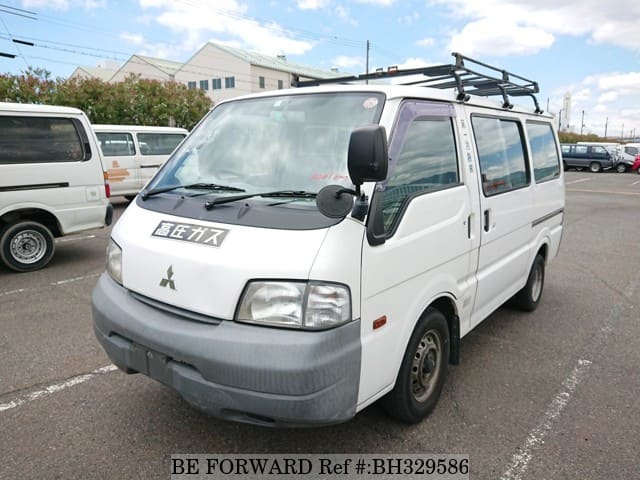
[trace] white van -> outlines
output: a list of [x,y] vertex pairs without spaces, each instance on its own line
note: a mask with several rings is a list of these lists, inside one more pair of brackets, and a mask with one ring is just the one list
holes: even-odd
[[182,128],[166,127],[123,125],[112,125],[94,124],[93,128],[99,141],[106,166],[108,171],[112,195],[116,196],[122,195],[131,200],[152,177],[158,169],[187,135],[188,131]]
[[56,237],[111,224],[113,208],[108,202],[109,187],[95,136],[84,113],[75,108],[26,104],[0,103],[0,262],[12,269],[21,272],[36,270],[48,264],[54,255]]
[[[460,340],[507,300],[527,311],[535,310],[542,296],[545,268],[558,252],[563,228],[564,178],[553,118],[536,108],[512,107],[509,95],[534,95],[536,83],[505,83],[502,71],[481,81],[463,65],[470,59],[458,55],[456,64],[421,69],[427,86],[361,84],[377,74],[338,80],[361,82],[355,85],[322,85],[241,97],[216,104],[113,227],[106,268],[92,295],[95,335],[115,364],[126,372],[141,372],[177,390],[191,404],[217,417],[268,426],[341,423],[380,398],[390,415],[406,423],[418,422],[436,406],[449,363],[458,364]],[[503,93],[502,105],[480,97]],[[446,87],[458,84],[457,94]]]

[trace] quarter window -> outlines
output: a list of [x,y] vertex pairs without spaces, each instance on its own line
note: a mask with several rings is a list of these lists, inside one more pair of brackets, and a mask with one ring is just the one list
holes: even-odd
[[85,154],[80,136],[72,120],[67,118],[28,117],[22,116],[0,116],[0,164],[43,163],[68,162],[81,161],[85,160]]
[[472,120],[473,128],[477,146],[480,165],[483,192],[486,196],[490,196],[506,192],[527,186],[530,182],[530,174],[527,164],[523,146],[523,137],[520,124],[511,120],[474,116]]
[[383,202],[383,215],[385,231],[389,232],[392,228],[405,204],[409,202],[412,197],[432,191],[459,184],[459,177],[457,157],[452,122],[449,117],[417,117],[408,126],[397,160],[394,165],[384,193]]
[[96,135],[99,141],[102,152],[104,156],[131,156],[135,155],[135,149],[132,136],[128,133],[121,133],[99,132]]
[[560,164],[552,128],[549,124],[534,123],[528,122],[526,127],[532,158],[535,181],[538,183],[558,177],[560,174]]
[[140,148],[141,155],[167,155],[171,154],[177,145],[181,142],[185,135],[181,134],[144,133],[138,133],[137,137]]

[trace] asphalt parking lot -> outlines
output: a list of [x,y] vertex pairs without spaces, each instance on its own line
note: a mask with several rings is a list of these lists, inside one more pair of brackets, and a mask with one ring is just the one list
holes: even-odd
[[[448,380],[436,411],[419,425],[409,427],[390,421],[376,404],[345,424],[309,430],[273,430],[215,420],[192,408],[174,392],[141,375],[127,375],[114,369],[93,336],[90,301],[91,291],[104,267],[104,252],[110,229],[97,230],[59,240],[55,257],[45,270],[20,275],[0,267],[0,479],[83,478],[168,478],[171,453],[457,453],[470,455],[470,479],[628,479],[640,477],[640,198],[640,176],[633,174],[570,172],[566,174],[567,195],[564,237],[559,257],[548,268],[542,302],[537,311],[528,315],[503,307],[462,340],[460,366],[450,367]],[[115,198],[116,215],[121,214],[127,203]]]

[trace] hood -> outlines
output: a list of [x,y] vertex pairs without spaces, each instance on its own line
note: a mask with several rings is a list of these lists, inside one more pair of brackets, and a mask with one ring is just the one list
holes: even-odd
[[197,313],[223,319],[232,319],[240,296],[247,282],[253,279],[280,279],[307,280],[313,263],[326,235],[327,228],[297,231],[252,227],[209,222],[141,209],[132,202],[113,229],[112,237],[122,249],[122,275],[124,288],[163,303]]

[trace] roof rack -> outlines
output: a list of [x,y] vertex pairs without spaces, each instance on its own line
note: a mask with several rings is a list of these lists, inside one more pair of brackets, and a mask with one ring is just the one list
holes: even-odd
[[295,86],[300,87],[330,84],[347,84],[354,82],[422,75],[427,78],[419,79],[412,78],[403,83],[395,83],[401,85],[412,85],[444,89],[455,88],[458,93],[456,97],[458,101],[465,102],[469,100],[471,95],[484,96],[501,96],[503,100],[503,108],[509,109],[513,108],[508,96],[517,97],[528,96],[532,98],[535,106],[535,113],[543,113],[535,96],[539,91],[538,83],[523,77],[470,58],[454,51],[455,64],[449,64],[409,69],[399,69],[395,67],[391,67],[386,71],[379,69],[372,73],[325,79],[298,81]]

